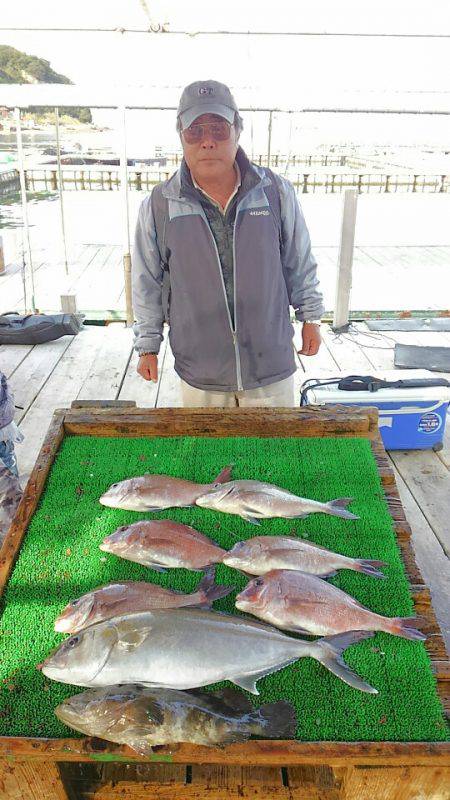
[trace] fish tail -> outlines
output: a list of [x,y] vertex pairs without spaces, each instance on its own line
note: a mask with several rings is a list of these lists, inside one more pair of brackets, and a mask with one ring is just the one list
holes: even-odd
[[326,505],[328,509],[328,513],[333,516],[335,516],[347,519],[359,519],[359,517],[351,512],[347,510],[347,506],[355,499],[353,498],[337,498],[337,499],[329,501]]
[[226,483],[231,480],[232,471],[234,464],[231,464],[222,469],[213,481],[214,484]]
[[207,569],[197,588],[195,594],[200,596],[198,605],[208,609],[214,601],[225,597],[232,592],[236,588],[233,586],[215,585],[215,567],[213,566]]
[[279,702],[265,704],[250,714],[249,719],[252,726],[252,732],[256,735],[262,736],[266,738],[281,739],[290,739],[295,737],[297,722],[296,713],[294,707],[289,703],[285,701],[277,701]]
[[387,576],[379,569],[377,567],[387,566],[386,562],[378,560],[357,559],[355,565],[355,570],[364,574],[369,575],[380,578],[386,578]]
[[353,631],[345,633],[324,637],[313,643],[315,646],[315,652],[311,654],[326,668],[346,683],[354,688],[368,693],[377,694],[377,690],[364,681],[354,672],[349,667],[344,661],[342,657],[343,651],[349,646],[370,637],[374,635],[372,631]]
[[424,634],[415,627],[419,621],[417,617],[408,617],[404,618],[400,617],[395,617],[397,618],[388,619],[388,624],[383,625],[383,630],[400,637],[411,640],[424,641],[428,637]]

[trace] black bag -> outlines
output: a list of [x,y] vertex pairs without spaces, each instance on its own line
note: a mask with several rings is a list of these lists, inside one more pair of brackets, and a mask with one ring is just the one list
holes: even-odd
[[55,314],[51,315],[37,314],[22,315],[12,312],[8,312],[0,316],[0,344],[38,344],[57,339],[65,335],[75,335],[79,333],[83,326],[81,315],[71,314]]

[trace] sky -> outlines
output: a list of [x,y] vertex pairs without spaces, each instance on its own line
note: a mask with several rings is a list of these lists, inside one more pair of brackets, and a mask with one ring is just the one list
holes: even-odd
[[303,0],[275,0],[229,0],[225,3],[209,3],[190,0],[80,0],[75,4],[65,0],[17,0],[13,4],[3,1],[0,18],[0,42],[47,59],[55,70],[68,76],[76,83],[107,83],[117,85],[181,87],[191,80],[209,77],[228,82],[238,94],[240,86],[254,90],[263,103],[265,97],[297,98],[316,89],[355,89],[368,93],[382,89],[421,92],[450,91],[449,39],[400,39],[321,37],[243,36],[182,36],[160,34],[5,32],[3,27],[147,27],[150,21],[143,7],[148,8],[151,21],[169,24],[169,30],[332,31],[399,33],[450,33],[450,3],[446,0],[364,0]]
[[[194,80],[212,78],[225,82],[231,87],[239,105],[285,107],[332,106],[343,98],[358,99],[368,106],[375,97],[385,96],[412,97],[418,108],[428,97],[438,107],[450,108],[450,39],[351,38],[347,37],[259,35],[231,36],[172,35],[143,33],[5,32],[4,27],[148,28],[149,23],[168,23],[169,30],[194,33],[199,30],[290,31],[389,33],[450,33],[450,4],[449,0],[329,0],[229,0],[225,3],[208,3],[196,0],[79,0],[76,4],[61,0],[20,0],[10,3],[3,0],[0,18],[0,42],[48,60],[53,68],[79,85],[148,88],[149,105],[163,94],[168,105],[176,105],[182,87]],[[96,112],[95,121],[107,120],[109,112]]]

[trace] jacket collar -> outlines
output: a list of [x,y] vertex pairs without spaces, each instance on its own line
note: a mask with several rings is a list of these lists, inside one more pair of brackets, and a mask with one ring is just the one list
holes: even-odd
[[[193,197],[197,199],[198,195],[191,178],[190,172],[184,159],[178,171],[162,186],[162,193],[165,198],[180,201],[184,201],[189,202]],[[266,173],[265,169],[258,166],[250,162],[242,148],[239,146],[236,157],[242,176],[242,185],[239,193],[245,194],[256,186],[266,186],[271,184],[271,180]]]

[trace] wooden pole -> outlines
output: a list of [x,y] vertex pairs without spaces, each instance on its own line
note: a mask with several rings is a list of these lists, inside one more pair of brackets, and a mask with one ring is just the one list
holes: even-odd
[[65,226],[63,194],[63,182],[61,166],[60,138],[59,135],[59,108],[55,106],[55,120],[56,136],[57,162],[59,191],[59,200],[61,224],[64,262],[66,275],[69,275],[67,252]]
[[1,234],[0,236],[0,274],[3,274],[5,271],[5,262],[3,246],[3,240]]
[[20,180],[23,223],[23,227],[28,258],[28,265],[23,252],[23,269],[22,274],[24,290],[24,305],[25,311],[35,313],[36,309],[35,298],[34,275],[29,231],[25,177],[24,155],[22,137],[20,108],[16,106],[15,111],[16,135],[18,155],[18,161]]
[[127,153],[126,138],[126,110],[124,105],[118,108],[119,118],[119,123],[122,135],[122,144],[120,158],[121,189],[123,212],[122,216],[123,224],[123,260],[125,291],[126,305],[126,321],[128,326],[132,325],[134,318],[132,303],[131,280],[131,264],[130,241],[129,218],[128,185]]
[[349,319],[350,296],[352,281],[352,272],[357,203],[358,192],[353,189],[345,190],[341,234],[336,289],[336,294],[332,328],[335,331],[343,330],[348,327]]

